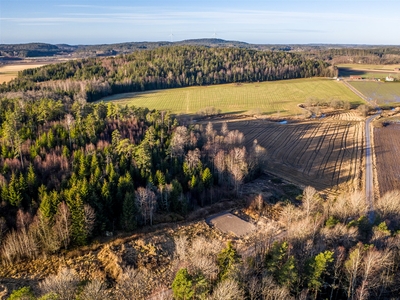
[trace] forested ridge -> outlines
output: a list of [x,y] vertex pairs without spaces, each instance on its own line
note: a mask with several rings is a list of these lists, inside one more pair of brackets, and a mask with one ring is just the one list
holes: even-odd
[[[336,71],[326,63],[322,61],[305,59],[299,54],[284,52],[260,51],[232,48],[210,48],[195,46],[177,46],[175,47],[162,47],[152,50],[137,51],[130,54],[114,57],[73,60],[66,62],[22,71],[16,79],[0,87],[0,92],[35,90],[53,91],[71,96],[79,94],[88,101],[94,101],[111,94],[190,86],[242,82],[248,82],[310,77],[315,76],[336,76]],[[68,80],[61,86],[59,82]]]
[[[257,170],[263,148],[255,144],[252,149],[245,149],[242,145],[245,137],[239,131],[229,131],[226,125],[220,134],[213,129],[211,123],[207,126],[180,126],[169,113],[131,107],[121,107],[112,103],[87,104],[76,100],[69,109],[59,101],[50,99],[30,100],[2,98],[0,102],[0,189],[0,243],[2,259],[10,261],[35,257],[41,253],[54,253],[60,249],[87,244],[91,236],[104,235],[105,231],[125,230],[131,231],[138,226],[152,224],[154,213],[169,215],[170,220],[179,220],[195,207],[214,202],[222,195],[228,193],[240,194],[240,186],[245,179],[253,177]],[[17,243],[12,239],[24,234],[28,240],[29,248]]]

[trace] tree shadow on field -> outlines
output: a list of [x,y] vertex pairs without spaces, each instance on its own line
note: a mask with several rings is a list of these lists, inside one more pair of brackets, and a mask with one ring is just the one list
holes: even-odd
[[249,117],[245,115],[246,111],[230,111],[232,112],[217,113],[219,114],[209,115],[203,115],[198,113],[188,114],[183,113],[181,114],[173,114],[173,116],[177,117],[180,122],[180,124],[185,124],[185,125],[199,122],[212,121],[212,122],[220,120],[226,120],[232,118],[241,118]]

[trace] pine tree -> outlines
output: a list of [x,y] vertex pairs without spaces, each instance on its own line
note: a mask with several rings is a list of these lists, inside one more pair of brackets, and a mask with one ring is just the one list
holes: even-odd
[[131,231],[135,229],[136,227],[136,219],[137,209],[135,204],[135,200],[134,193],[128,192],[127,192],[124,197],[121,220],[121,226],[124,230]]
[[9,184],[7,190],[8,190],[7,201],[13,206],[20,207],[23,197],[20,185],[21,185],[21,183],[19,179],[17,179],[15,173],[12,173]]
[[51,220],[53,217],[55,212],[53,210],[51,198],[47,192],[44,192],[41,196],[39,210],[40,211],[42,216],[44,216],[47,220]]
[[221,251],[218,255],[217,259],[219,268],[219,272],[218,277],[220,281],[222,281],[226,279],[234,272],[236,265],[240,260],[240,256],[238,254],[236,250],[233,246],[231,241],[229,241],[226,248]]
[[28,171],[26,181],[27,185],[30,191],[31,190],[35,190],[37,186],[37,180],[34,168],[33,167],[32,162],[28,168]]
[[73,241],[75,245],[81,246],[86,244],[86,240],[87,238],[86,234],[85,221],[84,204],[80,195],[76,187],[72,187],[70,190],[66,191],[66,201],[71,214],[71,236]]
[[212,174],[209,168],[207,168],[203,171],[202,176],[202,181],[204,185],[204,187],[208,189],[209,188],[212,186],[213,179]]
[[334,253],[328,250],[320,253],[316,256],[309,262],[308,271],[308,285],[309,289],[315,292],[315,298],[317,298],[317,294],[319,290],[320,290],[324,283],[323,276],[326,272],[329,265],[331,263],[334,261],[333,255]]
[[172,284],[172,288],[174,297],[174,299],[181,300],[188,300],[193,298],[195,294],[194,290],[193,289],[193,284],[192,277],[188,272],[186,268],[182,269],[180,269],[177,273]]

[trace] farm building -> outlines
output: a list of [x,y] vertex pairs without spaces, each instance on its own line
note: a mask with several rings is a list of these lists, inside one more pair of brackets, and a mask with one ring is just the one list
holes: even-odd
[[389,75],[389,76],[386,77],[385,81],[393,82],[394,80],[394,78],[393,77]]
[[394,68],[394,71],[399,72],[400,70],[400,68]]
[[360,76],[356,75],[352,75],[351,74],[350,79],[355,80],[360,80],[363,78]]

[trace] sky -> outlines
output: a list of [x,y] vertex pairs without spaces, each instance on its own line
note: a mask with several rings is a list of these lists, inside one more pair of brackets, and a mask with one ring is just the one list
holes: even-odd
[[201,38],[216,38],[262,44],[308,44],[312,43],[343,44],[399,45],[400,0],[316,0],[312,1],[294,0],[202,0],[129,0],[78,0],[0,0],[0,43],[17,43],[40,42],[56,44],[64,43],[73,45],[84,44],[106,44],[124,42],[155,41],[176,41]]

